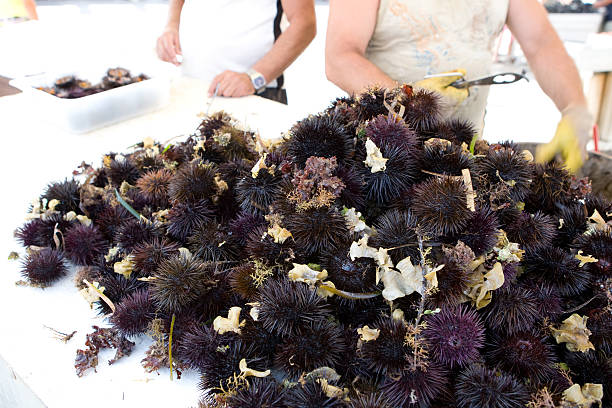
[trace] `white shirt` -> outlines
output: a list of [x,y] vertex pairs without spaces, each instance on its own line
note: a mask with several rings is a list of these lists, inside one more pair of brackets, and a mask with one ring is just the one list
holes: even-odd
[[274,25],[277,14],[277,0],[186,0],[181,13],[180,28],[180,41],[183,54],[182,69],[184,75],[209,81],[225,70],[244,72],[250,68],[270,50],[274,42]]

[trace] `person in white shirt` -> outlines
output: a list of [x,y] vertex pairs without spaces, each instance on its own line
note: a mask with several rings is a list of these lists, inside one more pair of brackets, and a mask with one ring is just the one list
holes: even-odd
[[[156,49],[160,59],[181,66],[184,75],[210,81],[209,96],[216,91],[219,96],[238,97],[255,94],[287,104],[283,73],[304,50],[316,35],[316,21],[313,0],[170,0],[168,21],[162,35],[158,38]],[[283,12],[290,25],[281,33],[280,25]],[[179,55],[183,57],[179,63]]]

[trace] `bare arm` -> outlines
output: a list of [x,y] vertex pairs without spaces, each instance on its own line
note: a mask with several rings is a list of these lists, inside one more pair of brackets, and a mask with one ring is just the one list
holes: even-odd
[[182,53],[180,45],[179,35],[180,15],[184,4],[184,0],[170,0],[169,3],[168,20],[165,28],[162,34],[157,40],[156,49],[159,58],[165,61],[178,65],[180,65],[176,57],[177,55]]
[[267,81],[274,80],[284,72],[306,48],[314,38],[316,34],[316,20],[313,0],[282,0],[281,2],[285,13],[290,24],[288,28],[278,37],[270,51],[263,56],[252,68],[264,75]]
[[520,44],[541,88],[553,101],[560,111],[572,106],[586,106],[586,101],[583,91],[582,82],[575,64],[565,49],[561,40],[549,21],[545,9],[537,0],[510,0],[507,22],[508,26]]
[[593,6],[597,8],[604,7],[608,6],[608,5],[612,4],[612,0],[600,0],[593,3]]
[[325,55],[325,61],[326,75],[328,79],[350,94],[355,94],[372,85],[378,85],[389,88],[397,84],[376,66],[365,58],[365,51],[375,28],[380,0],[332,0],[330,6]]

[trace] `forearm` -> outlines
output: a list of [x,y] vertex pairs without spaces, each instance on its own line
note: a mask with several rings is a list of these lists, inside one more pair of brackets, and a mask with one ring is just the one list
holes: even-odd
[[396,82],[387,75],[374,64],[368,60],[362,55],[355,51],[347,51],[339,53],[331,51],[326,56],[326,75],[328,79],[346,92],[352,95],[358,94],[365,89],[374,85],[380,86],[384,88],[392,88],[396,86]]
[[166,28],[178,29],[180,24],[180,15],[184,4],[184,0],[169,0],[169,5],[168,18]]
[[270,51],[263,56],[252,68],[259,72],[270,82],[280,76],[295,60],[305,49],[309,45],[316,33],[316,26],[315,22],[308,19],[293,21],[286,30],[278,37]]
[[559,110],[562,111],[570,106],[585,105],[586,101],[580,76],[576,66],[573,60],[568,54],[556,33],[550,35],[545,41],[541,42],[538,48],[526,55],[527,58],[539,84],[544,92],[551,98]]

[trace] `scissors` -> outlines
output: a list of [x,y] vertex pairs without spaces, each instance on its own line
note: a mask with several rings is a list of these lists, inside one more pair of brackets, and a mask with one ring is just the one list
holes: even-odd
[[448,85],[459,89],[464,89],[473,86],[486,86],[502,84],[508,84],[516,82],[522,79],[529,80],[525,75],[516,73],[507,72],[472,80],[466,80],[461,72],[451,72],[449,73],[435,74],[424,76],[425,79],[437,77],[454,76],[460,76],[461,78]]

